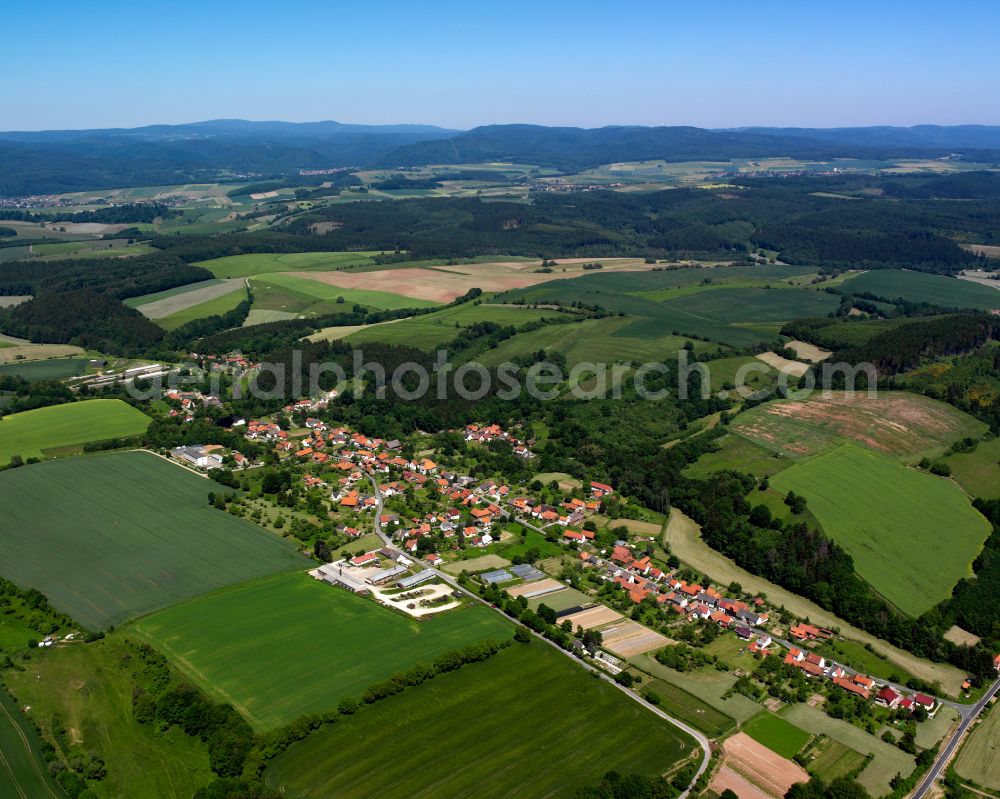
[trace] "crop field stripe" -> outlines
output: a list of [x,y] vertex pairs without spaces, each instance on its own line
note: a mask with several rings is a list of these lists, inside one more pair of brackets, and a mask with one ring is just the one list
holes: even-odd
[[781,717],[769,712],[765,711],[742,725],[742,731],[758,742],[770,749],[782,757],[790,759],[800,751],[808,743],[812,736],[808,732],[797,727]]
[[0,492],[5,498],[5,512],[0,518],[0,570],[3,576],[22,586],[35,587],[47,595],[52,604],[92,630],[103,628],[234,582],[308,565],[293,545],[252,524],[210,507],[204,498],[216,485],[149,453],[129,452],[53,461],[0,473]]
[[[335,795],[347,799],[373,796],[433,799],[440,797],[569,797],[582,787],[596,783],[609,768],[625,773],[660,774],[691,754],[695,743],[664,721],[633,702],[612,686],[594,679],[545,644],[514,644],[486,662],[471,664],[371,706],[305,738],[274,760],[265,773],[266,780],[292,797]],[[434,767],[428,767],[425,748],[418,746],[398,747],[392,743],[415,734],[435,743]],[[393,758],[381,756],[388,746],[393,748]],[[497,756],[497,741],[503,741],[503,755]]]
[[898,270],[879,270],[869,271],[846,280],[841,287],[844,292],[869,293],[892,300],[901,297],[912,302],[923,302],[947,308],[972,308],[980,310],[990,310],[1000,307],[1000,293],[994,288],[977,283],[937,274]]
[[24,457],[42,457],[44,450],[102,440],[139,435],[148,428],[151,418],[119,399],[96,399],[45,407],[9,415],[0,420],[0,463],[6,464],[14,454]]
[[0,684],[0,795],[9,796],[8,791],[14,791],[24,799],[39,799],[45,795],[54,799],[64,799],[65,795],[60,788],[54,787],[54,783],[40,754],[33,730],[26,729],[26,722],[19,718],[19,709]]
[[234,703],[259,730],[292,721],[304,714],[333,709],[342,698],[357,697],[372,683],[419,662],[429,662],[444,652],[487,638],[503,639],[512,635],[509,623],[497,614],[477,605],[465,607],[419,622],[302,573],[286,573],[235,585],[182,603],[135,621],[130,630],[167,654],[178,667],[209,692]]
[[[793,491],[806,497],[810,509],[826,532],[853,557],[857,573],[895,606],[915,617],[949,596],[956,581],[971,574],[971,567],[990,531],[990,525],[953,482],[906,467],[885,456],[847,443],[776,474],[770,484],[783,493]],[[951,531],[947,538],[941,535],[942,529]]]

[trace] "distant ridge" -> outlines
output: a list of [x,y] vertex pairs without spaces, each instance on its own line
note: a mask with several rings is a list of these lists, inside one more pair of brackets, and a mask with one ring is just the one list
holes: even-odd
[[118,187],[214,181],[228,174],[289,175],[300,169],[351,167],[391,167],[509,161],[573,171],[619,161],[652,160],[679,161],[779,157],[822,160],[841,157],[870,158],[932,158],[958,154],[974,161],[1000,162],[1000,127],[979,125],[845,128],[744,128],[711,130],[688,126],[653,127],[613,126],[591,129],[520,124],[481,126],[465,132],[425,125],[359,125],[328,121],[298,123],[220,119],[185,124],[87,130],[18,131],[0,132],[0,197]]

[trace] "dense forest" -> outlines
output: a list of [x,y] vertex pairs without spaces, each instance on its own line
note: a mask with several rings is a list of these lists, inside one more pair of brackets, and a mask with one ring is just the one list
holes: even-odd
[[41,214],[36,212],[13,209],[2,210],[2,217],[7,220],[39,223],[48,222],[96,223],[111,224],[136,223],[152,223],[158,218],[168,218],[180,213],[161,203],[149,202],[151,203],[129,203],[91,210],[76,211],[70,206],[49,214]]

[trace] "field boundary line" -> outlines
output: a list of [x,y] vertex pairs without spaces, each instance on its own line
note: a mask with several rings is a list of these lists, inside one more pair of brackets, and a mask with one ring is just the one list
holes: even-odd
[[[9,710],[0,702],[0,709],[10,721],[15,731],[21,739],[33,768],[38,775],[46,790],[53,799],[58,799],[57,795],[52,790],[45,779],[44,775],[40,769],[36,758],[27,737],[15,718],[11,715]],[[2,758],[10,771],[16,787],[21,795],[26,797],[22,790],[12,769],[7,762],[2,752],[0,752],[0,758]]]

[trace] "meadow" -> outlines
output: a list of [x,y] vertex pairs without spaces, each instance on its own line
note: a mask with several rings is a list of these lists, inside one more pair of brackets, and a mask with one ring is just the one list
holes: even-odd
[[875,452],[846,444],[802,462],[772,477],[771,486],[784,493],[792,491],[807,498],[809,509],[821,523],[825,532],[853,557],[857,573],[891,603],[905,613],[916,616],[950,596],[956,581],[971,574],[971,566],[991,528],[954,483],[910,468]]
[[13,375],[21,377],[29,381],[40,380],[59,380],[84,374],[88,366],[88,360],[84,358],[51,358],[53,359],[19,362],[0,365],[0,375]]
[[1000,791],[1000,759],[996,756],[1000,748],[1000,715],[995,707],[975,726],[960,750],[954,764],[955,771],[962,777],[993,791]]
[[211,694],[232,703],[257,729],[267,729],[292,721],[302,715],[334,709],[342,698],[359,697],[369,685],[419,662],[429,662],[442,653],[488,638],[501,640],[512,636],[512,626],[498,614],[480,605],[466,607],[420,622],[301,573],[275,576],[238,585],[180,604],[135,622],[130,631],[163,652],[179,670]]
[[[206,748],[197,738],[187,736],[178,726],[161,731],[154,725],[137,723],[132,714],[133,690],[143,666],[131,646],[118,632],[92,644],[76,644],[35,651],[25,671],[8,671],[4,678],[20,704],[30,706],[32,715],[49,741],[64,747],[67,753],[94,752],[104,760],[108,774],[103,780],[91,783],[87,795],[100,799],[189,799],[196,790],[213,780]],[[32,799],[50,796],[39,791],[26,794]],[[65,797],[60,788],[52,797]],[[0,795],[17,797],[0,789]],[[60,735],[56,724],[64,730]]]
[[704,479],[717,471],[733,469],[759,477],[770,476],[790,466],[792,461],[782,453],[773,451],[739,435],[728,433],[716,441],[719,449],[701,455],[697,461],[688,465],[682,472],[686,476],[695,479]]
[[847,746],[823,734],[808,750],[809,759],[807,769],[810,773],[827,782],[842,777],[848,777],[865,765],[865,757]]
[[890,782],[897,773],[906,778],[915,769],[915,760],[913,756],[848,722],[830,717],[821,709],[799,703],[786,707],[781,717],[811,734],[824,735],[863,755],[875,755],[856,780],[873,796],[883,796],[891,791]]
[[910,302],[930,304],[947,308],[971,308],[981,310],[1000,308],[1000,290],[970,281],[930,273],[898,270],[880,269],[866,272],[844,282],[841,287],[844,292],[868,293],[891,300],[902,298]]
[[[428,350],[448,343],[461,333],[461,329],[480,322],[493,322],[500,325],[518,327],[537,320],[563,316],[559,311],[486,304],[465,304],[391,323],[367,326],[352,333],[347,337],[352,344],[373,341],[419,347]],[[338,328],[328,328],[310,336],[311,340],[323,340],[337,334]]]
[[742,725],[741,730],[757,741],[781,756],[790,759],[796,755],[811,739],[811,734],[797,727],[779,716],[769,712],[763,712]]
[[714,738],[720,737],[736,727],[733,719],[687,691],[672,683],[659,679],[651,679],[645,678],[638,691],[646,698],[648,692],[653,692],[659,700],[657,706],[663,711]]
[[[259,308],[306,314],[317,313],[348,312],[354,304],[382,310],[393,310],[403,308],[421,308],[432,307],[437,303],[389,292],[357,288],[344,288],[324,282],[294,275],[278,273],[263,273],[255,276],[250,280],[255,299],[254,307]],[[337,301],[342,298],[343,304]]]
[[173,330],[191,321],[224,314],[236,308],[239,304],[248,298],[245,289],[241,286],[235,290],[214,298],[187,307],[155,320],[158,325],[167,330]]
[[307,252],[286,254],[262,253],[230,256],[198,262],[194,265],[205,267],[217,278],[247,277],[264,273],[294,271],[316,271],[333,270],[347,266],[374,264],[373,257],[378,252]]
[[182,285],[161,291],[129,298],[122,301],[126,306],[136,308],[192,292],[196,292],[209,287],[224,284],[224,280],[214,278],[206,280]]
[[0,796],[25,799],[61,799],[64,795],[62,789],[49,774],[48,767],[40,751],[40,742],[34,729],[23,717],[17,704],[8,694],[4,687],[0,685]]
[[101,629],[237,581],[308,565],[291,544],[246,521],[208,506],[207,492],[227,490],[151,453],[129,452],[53,461],[0,473],[0,493],[6,498],[0,522],[0,566],[3,576],[24,587],[38,588],[58,610],[63,610],[89,629]]
[[587,675],[560,653],[541,643],[526,644],[516,644],[484,662],[471,664],[371,706],[305,738],[274,759],[265,772],[265,780],[289,797],[336,796],[346,799],[375,796],[399,799],[466,796],[571,797],[580,789],[597,783],[608,770],[652,776],[666,771],[691,753],[694,741],[623,695],[616,687]]
[[40,408],[9,415],[0,420],[0,463],[6,464],[13,455],[42,458],[48,450],[115,438],[134,436],[144,433],[150,422],[149,417],[121,400],[113,399],[94,399]]
[[755,443],[793,459],[809,457],[845,441],[862,445],[894,458],[909,459],[938,456],[960,438],[981,436],[987,426],[949,404],[913,393],[880,391],[874,398],[862,393],[852,396],[842,392],[818,392],[806,399],[774,400],[740,414],[732,421],[731,430]]
[[979,443],[974,451],[966,453],[956,453],[943,459],[952,472],[952,476],[960,486],[972,496],[985,499],[1000,499],[1000,437]]

